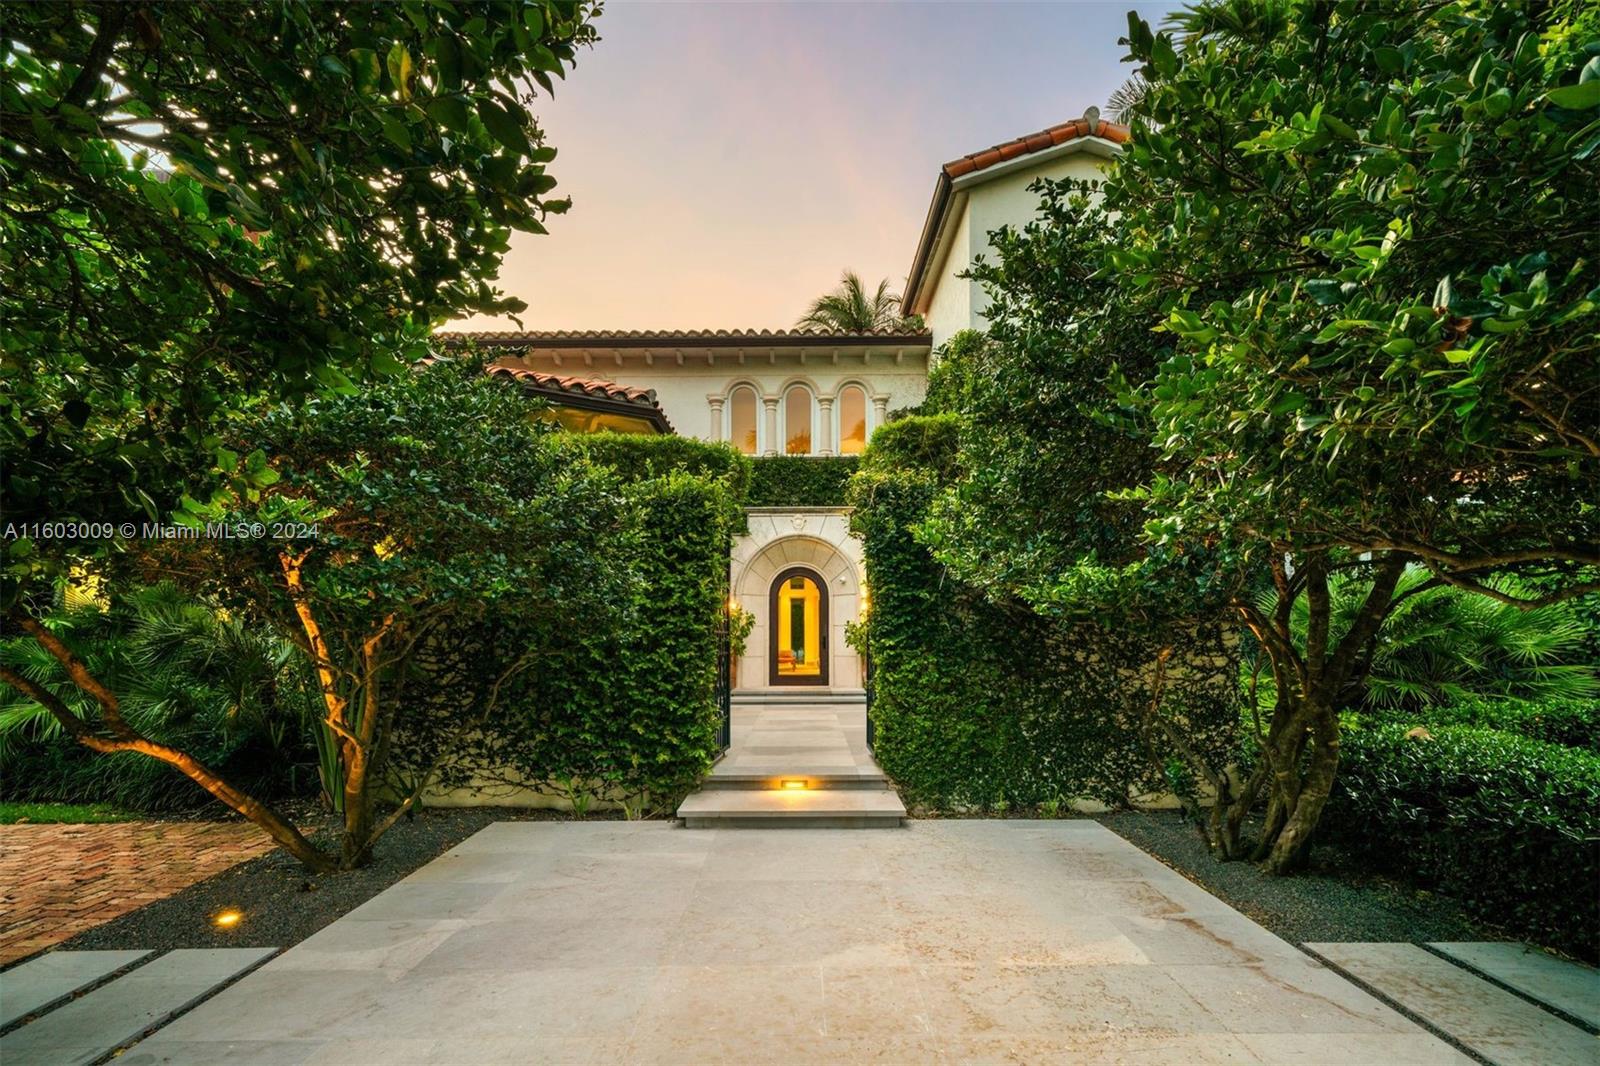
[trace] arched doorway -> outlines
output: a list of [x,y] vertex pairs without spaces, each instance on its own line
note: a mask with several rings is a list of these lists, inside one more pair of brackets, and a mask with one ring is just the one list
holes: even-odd
[[769,684],[775,686],[826,686],[829,682],[829,630],[827,585],[820,574],[808,567],[794,566],[781,571],[773,580],[769,594]]

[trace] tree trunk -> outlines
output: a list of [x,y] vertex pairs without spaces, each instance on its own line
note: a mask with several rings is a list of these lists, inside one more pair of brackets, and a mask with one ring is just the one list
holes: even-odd
[[1291,872],[1305,865],[1313,835],[1332,790],[1339,759],[1338,723],[1336,713],[1329,706],[1313,709],[1312,738],[1306,767],[1292,807],[1286,805],[1284,821],[1263,863],[1267,871],[1276,874]]

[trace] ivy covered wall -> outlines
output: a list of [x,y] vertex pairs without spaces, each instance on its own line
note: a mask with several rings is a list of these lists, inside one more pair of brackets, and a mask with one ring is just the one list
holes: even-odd
[[[571,516],[572,521],[600,520],[614,523],[609,562],[627,592],[581,619],[553,627],[536,617],[494,617],[480,622],[474,640],[513,646],[533,657],[530,665],[499,698],[501,706],[462,754],[441,771],[436,802],[524,802],[529,792],[566,800],[581,810],[597,802],[620,804],[637,813],[669,811],[711,765],[720,713],[714,697],[718,650],[717,629],[724,608],[730,541],[744,528],[743,499],[750,461],[726,446],[678,438],[602,434],[562,436],[558,443],[570,464],[609,472],[620,507],[603,515]],[[421,763],[433,747],[429,739],[466,705],[481,705],[486,676],[470,665],[477,645],[451,640],[434,649],[441,666],[464,680],[457,699],[445,698],[395,745],[404,762]]]
[[[952,577],[918,540],[917,530],[939,490],[956,476],[957,419],[951,415],[905,418],[879,430],[849,491],[853,531],[863,539],[872,609],[855,635],[874,661],[876,756],[909,803],[933,810],[1052,810],[1083,798],[1118,806],[1136,795],[1184,789],[1181,775],[1169,775],[1160,744],[1146,741],[1155,647],[1118,629],[1046,618],[1020,604],[998,601]],[[1237,663],[1218,629],[1194,632],[1177,642],[1165,678],[1161,707],[1193,725],[1192,742],[1218,756],[1228,751],[1236,715]]]
[[848,481],[858,468],[858,456],[819,457],[809,456],[769,456],[754,460],[747,503],[751,507],[835,507],[844,505]]

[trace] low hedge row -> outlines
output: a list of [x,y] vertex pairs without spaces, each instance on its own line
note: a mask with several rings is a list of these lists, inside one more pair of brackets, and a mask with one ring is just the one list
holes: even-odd
[[1494,729],[1562,746],[1587,749],[1600,755],[1600,700],[1529,700],[1506,697],[1473,696],[1459,698],[1446,705],[1432,706],[1417,712],[1392,712],[1384,716],[1391,722],[1427,726],[1467,726]]
[[832,507],[845,505],[846,484],[859,466],[856,456],[819,457],[815,456],[770,456],[754,460],[747,501],[748,506],[763,507]]
[[608,432],[591,434],[564,433],[557,436],[558,446],[580,453],[598,464],[610,467],[626,480],[640,480],[682,473],[719,479],[735,500],[743,500],[751,487],[752,461],[728,445],[671,435],[651,436]]
[[1409,878],[1460,900],[1473,914],[1529,938],[1592,960],[1600,956],[1600,914],[1594,891],[1600,883],[1600,755],[1491,729],[1442,725],[1423,736],[1401,723],[1349,729],[1344,736],[1336,791],[1319,830],[1377,868]]

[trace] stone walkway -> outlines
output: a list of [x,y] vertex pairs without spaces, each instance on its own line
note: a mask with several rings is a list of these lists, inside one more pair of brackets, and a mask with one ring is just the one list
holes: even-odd
[[84,825],[32,824],[0,826],[0,966],[20,959],[270,850],[273,844],[258,828],[243,822],[128,822]]
[[795,829],[686,830],[660,823],[497,823],[125,1052],[118,1066],[161,1063],[837,1062],[1470,1063],[1463,1055],[1093,821],[914,821],[902,830],[867,832]]

